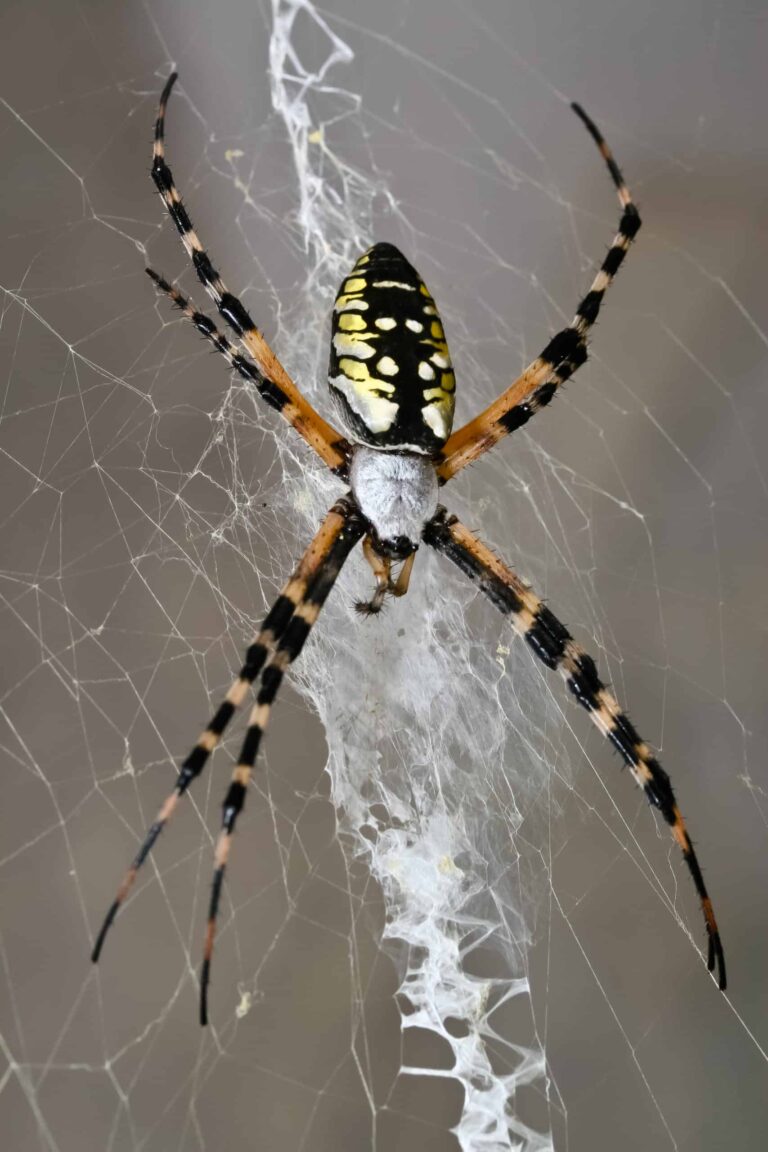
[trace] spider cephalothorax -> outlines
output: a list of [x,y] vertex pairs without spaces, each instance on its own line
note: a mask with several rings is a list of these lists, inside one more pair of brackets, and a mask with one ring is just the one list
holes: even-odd
[[537,595],[481,540],[437,503],[438,488],[544,407],[587,358],[586,340],[606,293],[640,226],[640,218],[619,169],[598,129],[577,104],[572,106],[601,150],[623,207],[618,232],[572,321],[549,340],[542,352],[485,411],[452,435],[455,381],[442,325],[434,300],[415,269],[392,244],[378,243],[361,256],[342,284],[334,305],[329,384],[348,435],[343,437],[311,407],[286,372],[240,301],[228,291],[196,234],[164,157],[165,106],[176,77],[173,73],[164,89],[156,123],[152,175],[201,281],[244,348],[238,351],[207,316],[193,308],[178,290],[148,268],[149,275],[245,380],[290,423],[333,473],[349,481],[351,490],[334,504],[265,619],[231,688],[182,765],[174,787],[145,837],[95,940],[92,960],[98,960],[105,937],[139,870],[184,793],[198,776],[254,682],[259,684],[245,737],[222,808],[200,984],[200,1021],[207,1022],[207,995],[218,908],[236,820],[241,811],[271,707],[288,666],[297,658],[349,553],[359,541],[377,580],[373,598],[357,605],[362,614],[378,613],[386,597],[405,594],[419,542],[426,543],[453,562],[508,619],[543,664],[562,675],[571,694],[620,754],[652,805],[659,809],[684,857],[700,900],[708,937],[707,969],[717,970],[720,989],[726,989],[725,960],[710,898],[668,776],[597,673],[596,664]]

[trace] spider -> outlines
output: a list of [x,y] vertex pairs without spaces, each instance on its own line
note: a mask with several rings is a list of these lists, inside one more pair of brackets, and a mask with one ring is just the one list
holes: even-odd
[[299,392],[239,299],[228,291],[196,233],[165,158],[164,129],[166,106],[178,74],[171,74],[162,92],[155,126],[152,176],[201,282],[244,348],[242,352],[172,285],[148,267],[147,274],[236,371],[295,429],[333,473],[349,483],[349,491],[333,505],[248,649],[239,675],[181,766],[177,780],[126,873],[96,939],[91,958],[97,963],[107,934],[138,873],[183,796],[200,774],[253,684],[258,688],[242,747],[223,803],[221,829],[217,840],[200,981],[200,1022],[207,1024],[209,979],[219,905],[237,817],[243,808],[261,742],[277,692],[290,664],[297,658],[349,554],[359,541],[376,580],[372,598],[356,605],[361,614],[378,614],[387,597],[406,594],[417,549],[424,542],[454,563],[510,621],[544,665],[562,675],[571,694],[620,755],[651,804],[659,809],[683,855],[702,906],[708,938],[707,970],[716,971],[720,990],[727,988],[724,955],[713,909],[697,858],[667,774],[599,676],[595,663],[533,590],[479,538],[438,503],[438,489],[542,409],[587,358],[587,339],[604,297],[642,224],[623,176],[598,128],[577,103],[571,105],[596,143],[616,187],[621,208],[620,225],[604,260],[570,323],[549,340],[543,351],[486,410],[452,433],[456,383],[443,327],[434,299],[415,269],[392,243],[376,243],[361,255],[339,289],[334,303],[328,384],[345,436],[328,424]]

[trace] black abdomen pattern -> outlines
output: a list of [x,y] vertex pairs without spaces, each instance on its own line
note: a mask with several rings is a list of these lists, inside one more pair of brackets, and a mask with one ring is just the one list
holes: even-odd
[[454,414],[455,380],[442,322],[431,294],[416,270],[393,244],[378,243],[362,255],[340,287],[333,310],[329,387],[352,437],[373,447],[409,450],[430,454],[438,452],[450,434]]

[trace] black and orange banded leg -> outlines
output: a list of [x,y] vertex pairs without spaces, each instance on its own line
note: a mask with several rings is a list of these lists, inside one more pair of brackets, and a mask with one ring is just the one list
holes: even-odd
[[[284,393],[275,382],[267,378],[254,362],[240,352],[216,326],[208,316],[195,308],[176,286],[168,282],[151,268],[145,268],[146,272],[160,291],[167,295],[193,325],[213,346],[245,381],[253,385],[268,405],[277,411],[293,425],[293,410]],[[351,451],[351,446],[340,437],[336,444],[347,456]],[[347,466],[333,470],[344,479],[348,471]]]
[[579,105],[574,103],[572,107],[595,141],[605,161],[617,190],[622,212],[618,231],[605,258],[586,295],[582,300],[571,323],[552,338],[542,352],[498,399],[478,416],[451,436],[444,446],[438,466],[438,476],[445,482],[492,447],[505,436],[525,425],[536,412],[549,403],[556,392],[587,359],[587,337],[598,316],[603,299],[641,225],[640,216],[613,155],[596,126]]
[[[165,161],[164,124],[167,101],[178,74],[172,73],[161,94],[155,128],[152,171],[152,178],[176,226],[201,282],[214,301],[219,312],[239,337],[265,379],[272,386],[270,403],[279,409],[284,417],[317,453],[330,469],[342,476],[346,474],[348,446],[344,438],[316,412],[299,391],[239,299],[229,292],[202,245],[175,184],[171,170]],[[160,278],[153,276],[158,284]]]
[[222,824],[216,847],[200,984],[200,1023],[206,1026],[208,1018],[207,1000],[219,905],[237,817],[244,807],[247,791],[274,701],[287,669],[298,657],[340,572],[347,557],[366,529],[365,523],[349,504],[347,519],[333,540],[313,578],[261,673],[257,697],[249,718],[247,730],[222,808]]
[[673,792],[670,778],[599,677],[594,660],[576,644],[565,627],[527,585],[485,545],[441,506],[423,531],[424,540],[456,564],[510,621],[544,665],[562,675],[570,692],[620,754],[651,804],[661,812],[683,854],[702,907],[708,938],[707,966],[710,972],[716,969],[719,989],[726,990],[726,973],[724,955],[711,901],[706,888],[699,863]]
[[247,651],[244,664],[222,703],[182,764],[173,790],[163,803],[138,852],[127,871],[97,936],[92,952],[92,962],[98,962],[106,936],[134,883],[138,873],[174,812],[180,799],[202,772],[211,754],[220,742],[226,728],[238,707],[242,705],[250,688],[290,626],[295,613],[302,611],[305,598],[323,572],[341,537],[346,541],[347,526],[354,518],[354,506],[344,497],[331,509],[301,560],[267,615],[256,638]]

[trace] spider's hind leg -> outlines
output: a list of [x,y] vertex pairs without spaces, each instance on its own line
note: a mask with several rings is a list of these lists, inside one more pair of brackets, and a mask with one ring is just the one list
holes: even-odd
[[[355,608],[360,615],[369,616],[378,614],[381,610],[388,594],[399,598],[407,593],[416,553],[416,549],[409,545],[411,549],[405,557],[399,555],[393,556],[385,555],[377,547],[373,538],[369,534],[363,542],[364,556],[372,569],[376,579],[376,590],[369,601],[356,601]],[[404,562],[397,577],[393,580],[392,571],[393,564],[402,558]]]

